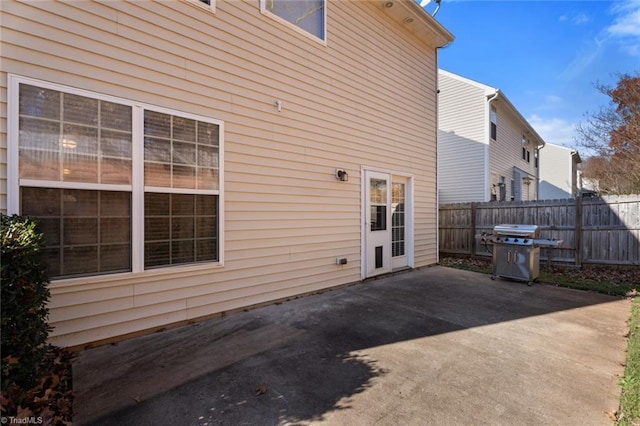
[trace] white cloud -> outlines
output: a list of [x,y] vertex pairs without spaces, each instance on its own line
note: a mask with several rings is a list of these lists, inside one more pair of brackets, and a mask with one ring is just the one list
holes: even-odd
[[539,135],[543,138],[545,142],[556,144],[558,145],[571,146],[575,145],[574,138],[576,134],[575,129],[577,124],[562,118],[553,117],[549,118],[534,114],[526,119]]
[[582,25],[591,22],[591,18],[586,14],[584,13],[580,13],[578,14],[572,18],[571,22],[575,25]]
[[581,50],[577,54],[571,63],[564,69],[560,75],[562,78],[570,80],[579,75],[594,62],[600,57],[604,49],[606,40],[602,40],[595,37],[594,39],[585,44]]
[[562,14],[558,19],[559,22],[569,22],[574,25],[581,25],[586,24],[592,21],[592,19],[587,13],[582,12],[571,15]]
[[640,0],[625,0],[616,3],[611,10],[615,17],[612,24],[606,28],[607,34],[613,38],[618,40],[624,51],[631,56],[640,56],[640,50],[638,46],[640,45]]

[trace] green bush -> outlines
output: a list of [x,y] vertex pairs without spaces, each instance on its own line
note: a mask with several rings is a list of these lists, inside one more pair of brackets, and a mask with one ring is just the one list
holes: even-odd
[[4,394],[11,386],[14,392],[16,386],[23,390],[30,389],[43,374],[50,347],[47,343],[48,335],[51,330],[47,322],[48,312],[47,303],[50,297],[47,269],[42,257],[44,238],[36,229],[36,225],[31,219],[15,215],[9,216],[0,214],[1,263],[1,323],[0,327],[1,333],[2,363],[1,373],[2,381],[1,387]]

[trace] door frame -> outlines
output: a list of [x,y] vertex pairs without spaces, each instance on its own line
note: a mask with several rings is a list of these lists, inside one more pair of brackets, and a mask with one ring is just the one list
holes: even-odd
[[[369,176],[377,174],[382,174],[387,175],[389,180],[387,217],[390,224],[391,219],[391,188],[395,177],[402,177],[405,182],[405,225],[406,229],[405,250],[405,254],[407,261],[406,267],[413,268],[414,264],[414,179],[413,175],[406,173],[378,167],[365,166],[361,166],[361,278],[364,279],[393,271],[393,258],[388,268],[378,272],[368,273],[368,230],[367,213],[370,209],[367,189],[369,184]],[[392,233],[390,228],[389,233],[389,248],[391,244]]]

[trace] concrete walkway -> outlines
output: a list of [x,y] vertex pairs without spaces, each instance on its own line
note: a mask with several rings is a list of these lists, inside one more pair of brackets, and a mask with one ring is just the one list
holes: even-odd
[[298,424],[353,425],[612,425],[608,412],[617,411],[619,398],[618,376],[622,374],[626,348],[625,329],[630,313],[630,301],[591,293],[501,280],[491,281],[488,275],[434,266],[245,312],[85,351],[79,354],[73,367],[75,425],[275,425]]

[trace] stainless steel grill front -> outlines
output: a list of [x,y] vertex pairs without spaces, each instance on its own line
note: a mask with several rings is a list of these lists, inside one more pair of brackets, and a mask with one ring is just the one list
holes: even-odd
[[529,285],[539,276],[540,247],[557,247],[563,240],[538,239],[540,228],[536,225],[525,225],[503,224],[494,226],[492,234],[485,234],[481,235],[483,242],[493,244],[493,269],[491,279],[501,277],[524,281]]

